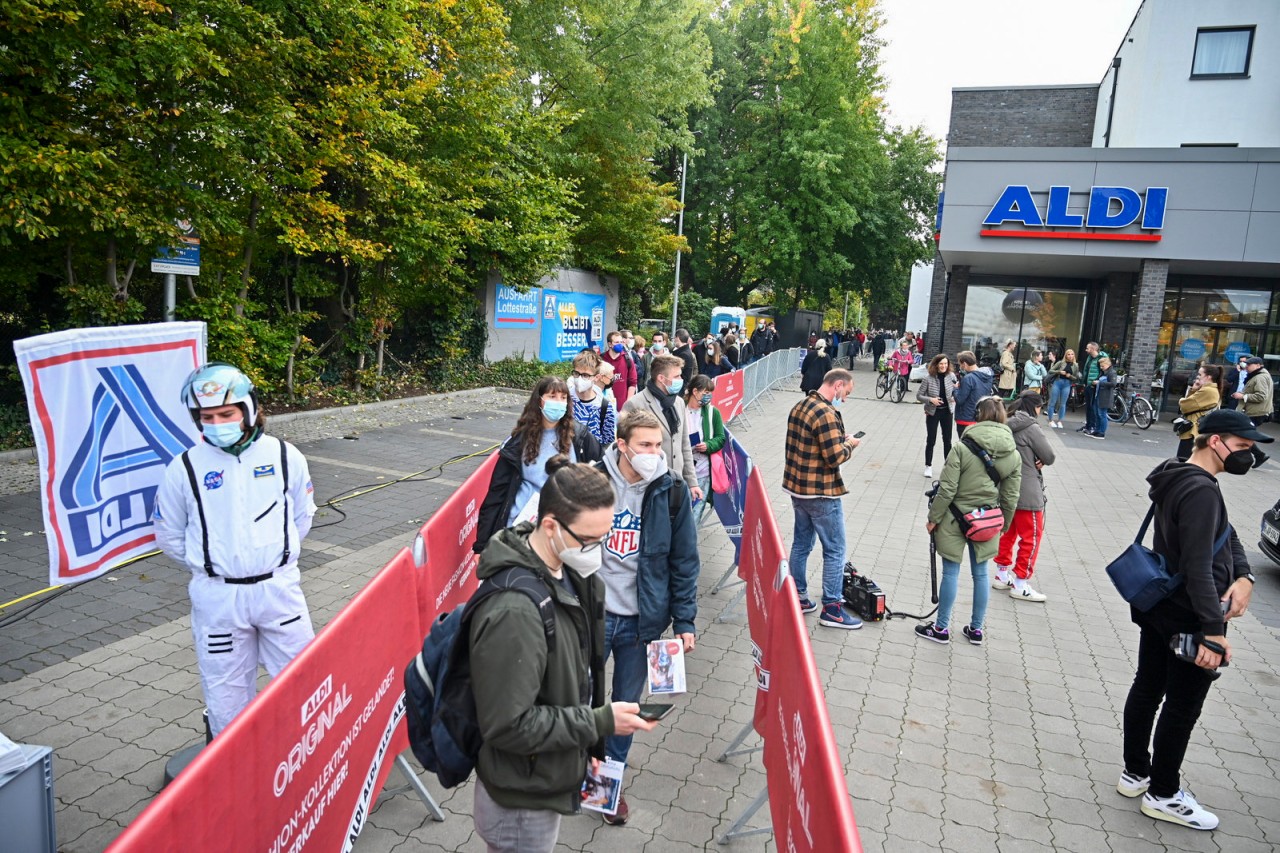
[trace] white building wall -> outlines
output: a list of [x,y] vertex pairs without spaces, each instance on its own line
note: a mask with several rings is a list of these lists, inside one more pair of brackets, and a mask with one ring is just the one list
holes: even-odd
[[[1110,147],[1178,147],[1185,144],[1234,143],[1241,147],[1280,147],[1280,0],[1145,0],[1117,52],[1121,62],[1111,126]],[[1248,78],[1235,79],[1190,79],[1198,28],[1251,26],[1256,26]],[[1093,145],[1104,148],[1115,68],[1109,68],[1100,86]]]

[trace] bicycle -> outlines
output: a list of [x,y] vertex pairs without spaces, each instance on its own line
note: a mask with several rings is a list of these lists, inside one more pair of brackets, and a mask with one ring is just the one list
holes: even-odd
[[890,390],[893,375],[892,372],[882,368],[876,383],[876,395],[878,399],[883,399]]
[[[1113,402],[1107,414],[1109,421],[1122,425],[1132,418],[1139,428],[1144,430],[1149,428],[1155,419],[1155,412],[1151,402],[1136,391],[1126,391],[1120,387],[1115,395]],[[1123,386],[1123,377],[1120,384]]]

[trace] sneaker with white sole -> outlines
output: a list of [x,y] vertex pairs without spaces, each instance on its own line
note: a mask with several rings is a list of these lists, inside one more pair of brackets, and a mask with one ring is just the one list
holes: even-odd
[[1008,593],[1012,599],[1031,602],[1043,602],[1047,599],[1046,595],[1035,590],[1024,582],[1020,584],[1016,582],[1009,588]]
[[975,629],[965,625],[962,629],[962,633],[968,640],[970,644],[980,646],[983,644],[984,634],[982,629]]
[[949,629],[938,629],[934,623],[916,625],[915,630],[916,636],[941,644],[949,644],[950,640]]
[[1133,798],[1145,794],[1149,788],[1150,780],[1149,776],[1140,777],[1127,771],[1122,771],[1117,786],[1117,792],[1126,797]]
[[806,614],[814,612],[818,609],[818,604],[803,596],[799,598],[799,606],[801,614]]
[[1013,587],[1013,576],[1011,572],[1011,567],[1005,567],[997,565],[995,575],[991,582],[991,587],[998,590],[1009,589]]
[[822,612],[819,618],[819,626],[852,630],[860,629],[864,623],[860,618],[844,610],[840,603],[831,603],[823,606]]
[[1180,790],[1172,798],[1155,798],[1149,791],[1143,795],[1141,806],[1142,813],[1153,818],[1166,821],[1197,830],[1214,830],[1219,824],[1218,817],[1205,809],[1186,791]]
[[933,478],[933,471],[932,466],[926,465],[924,471],[924,478]]

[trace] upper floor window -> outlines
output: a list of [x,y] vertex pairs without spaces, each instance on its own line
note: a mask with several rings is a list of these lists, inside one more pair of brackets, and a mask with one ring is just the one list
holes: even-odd
[[1248,75],[1255,26],[1223,28],[1200,28],[1197,33],[1191,78],[1202,78],[1244,77]]

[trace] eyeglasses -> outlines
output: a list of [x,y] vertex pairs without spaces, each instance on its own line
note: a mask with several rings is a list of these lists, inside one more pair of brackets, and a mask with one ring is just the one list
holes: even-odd
[[589,553],[600,547],[603,543],[606,537],[601,537],[597,539],[590,541],[585,540],[577,534],[564,522],[557,518],[557,524],[575,540],[577,541],[581,549],[585,553]]
[[573,376],[584,379],[595,379],[596,374],[589,372],[579,372],[581,371],[573,371]]

